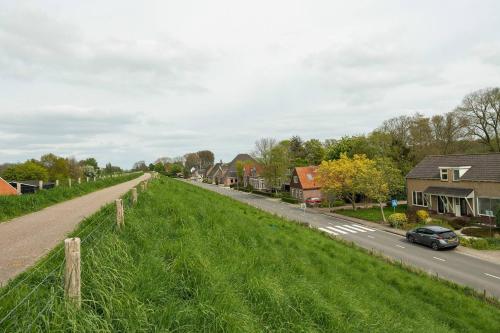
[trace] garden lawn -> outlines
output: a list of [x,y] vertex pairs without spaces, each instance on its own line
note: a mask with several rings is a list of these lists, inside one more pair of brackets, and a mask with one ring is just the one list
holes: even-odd
[[[422,273],[413,273],[396,264],[392,264],[356,248],[330,238],[319,232],[287,221],[231,199],[182,182],[163,178],[152,181],[146,193],[140,193],[136,208],[125,207],[125,227],[120,232],[113,227],[113,207],[109,206],[83,223],[76,233],[84,239],[82,247],[82,309],[76,310],[64,304],[60,271],[62,253],[53,252],[54,257],[41,264],[33,275],[23,275],[0,292],[0,331],[17,332],[29,331],[120,332],[264,332],[497,332],[500,325],[500,308],[476,297],[472,291],[429,277]],[[41,287],[28,297],[31,303],[21,305],[2,325],[1,318],[42,280]],[[1,297],[27,276],[21,287]],[[89,239],[86,235],[96,226],[100,228]],[[47,273],[55,269],[55,273],[43,281]]]
[[[360,208],[354,211],[354,210],[347,209],[339,210],[335,211],[335,213],[366,220],[376,222],[383,222],[383,218],[379,207],[365,208]],[[395,210],[388,207],[384,207],[384,213],[386,218],[395,212],[398,213],[406,213],[407,205],[398,205]]]
[[100,178],[95,181],[78,183],[74,182],[71,187],[64,185],[45,190],[39,191],[33,194],[26,194],[19,196],[0,196],[0,223],[13,218],[40,210],[48,206],[74,198],[92,192],[137,178],[142,174],[135,173],[116,177],[106,178]]

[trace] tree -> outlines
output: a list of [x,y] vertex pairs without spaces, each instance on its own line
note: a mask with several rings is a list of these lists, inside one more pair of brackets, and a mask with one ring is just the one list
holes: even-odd
[[351,158],[344,153],[343,152],[338,160],[324,161],[322,162],[317,171],[318,177],[318,181],[321,185],[324,191],[335,193],[337,197],[341,196],[350,202],[355,211],[355,201],[356,195],[363,192],[364,188],[362,183],[359,177],[373,162],[364,155],[355,155]]
[[189,153],[184,156],[185,158],[185,165],[184,163],[185,170],[185,174],[190,174],[192,169],[192,168],[199,169],[200,167],[201,161],[199,155],[198,157],[198,153]]
[[48,181],[48,173],[47,169],[40,165],[32,161],[26,161],[26,162],[9,167],[3,171],[2,177],[8,180],[37,180]]
[[300,136],[296,135],[297,136],[294,136],[287,142],[289,147],[289,156],[291,164],[290,167],[305,166],[307,165],[306,156],[306,151],[304,147],[304,144]]
[[305,158],[307,162],[308,165],[319,165],[322,161],[324,159],[325,151],[320,141],[316,139],[312,139],[310,140],[305,142],[304,144],[305,154]]
[[465,96],[461,104],[456,110],[466,119],[468,125],[467,127],[470,134],[478,139],[492,151],[496,152],[500,152],[500,88],[488,88],[471,93]]
[[200,169],[206,169],[213,165],[214,163],[214,153],[208,150],[201,150],[203,151],[198,151],[197,153],[199,160],[199,165]]
[[465,118],[460,116],[459,112],[453,111],[443,114],[445,115],[435,115],[430,119],[430,124],[437,149],[440,154],[448,154],[457,151],[457,144],[465,135],[465,130],[467,126],[467,122]]
[[83,170],[79,163],[77,162],[75,158],[71,157],[70,158],[66,158],[66,161],[68,166],[69,172],[68,176],[73,179],[81,178],[83,174]]
[[98,170],[99,168],[98,163],[96,159],[92,157],[90,157],[86,159],[81,161],[81,163],[84,167],[85,165],[89,166],[92,166],[94,170]]
[[266,165],[270,163],[271,155],[271,151],[277,144],[277,143],[276,139],[272,138],[261,138],[255,142],[255,149],[252,155],[258,161],[264,165]]
[[375,153],[375,150],[367,139],[364,135],[359,135],[355,136],[344,136],[339,140],[333,141],[335,142],[330,141],[328,145],[325,158],[328,160],[334,160],[339,159],[344,152],[348,157],[352,157],[357,154],[359,155],[363,154],[369,157],[373,157]]
[[67,160],[61,157],[59,157],[53,154],[47,154],[40,157],[40,163],[47,169],[48,173],[48,179],[54,181],[58,179],[65,179],[69,177],[70,172],[70,168],[69,164]]
[[151,163],[148,165],[148,170],[150,171],[154,171],[155,167],[155,164]]
[[275,139],[271,138],[264,138],[256,141],[255,147],[256,146],[254,154],[255,159],[262,165],[262,175],[265,180],[272,188],[276,189],[280,188],[288,172],[290,164],[289,151],[289,142],[283,141],[277,144]]
[[157,162],[154,166],[153,172],[154,171],[159,172],[163,172],[165,171],[165,167],[163,163],[159,162]]

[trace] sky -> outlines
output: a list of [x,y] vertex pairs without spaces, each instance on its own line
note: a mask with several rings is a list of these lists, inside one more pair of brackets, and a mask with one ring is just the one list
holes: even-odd
[[465,95],[475,90],[500,85],[500,1],[381,1],[277,1],[190,1],[92,1],[19,1],[0,0],[0,163],[19,162],[50,152],[82,159],[94,155],[101,165],[110,162],[128,169],[138,160],[152,161],[163,156],[172,157],[204,149],[213,151],[217,160],[229,161],[239,152],[251,152],[257,139],[264,137],[283,139],[299,134],[304,140],[315,138],[322,140],[370,132],[388,118],[419,112],[426,115],[448,112],[457,106]]

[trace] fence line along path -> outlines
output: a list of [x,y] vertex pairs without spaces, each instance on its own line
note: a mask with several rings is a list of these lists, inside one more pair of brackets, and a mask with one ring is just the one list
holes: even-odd
[[149,178],[150,174],[145,174],[135,179],[119,184],[73,199],[48,207],[43,210],[0,223],[0,285],[4,285],[9,279],[13,278],[34,264],[64,239],[67,234],[73,231],[82,220],[96,212],[103,206],[114,201],[139,183]]

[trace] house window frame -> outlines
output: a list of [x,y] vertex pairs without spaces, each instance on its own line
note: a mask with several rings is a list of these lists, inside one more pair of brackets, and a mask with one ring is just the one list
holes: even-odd
[[[452,178],[454,182],[460,181],[460,169],[453,169],[452,172],[452,177],[454,178]],[[458,173],[458,177],[457,175]]]
[[[440,169],[440,180],[443,181],[448,181],[449,179],[448,169],[444,168],[442,169]],[[445,176],[446,176],[446,178],[442,177]]]
[[[489,217],[488,215],[484,214],[481,213],[480,199],[489,199],[490,201],[490,206],[488,210],[491,210],[491,200],[500,200],[500,197],[493,197],[483,196],[479,197],[478,195],[477,200],[477,212],[479,216],[482,216]],[[494,214],[497,212],[492,210],[493,214]]]
[[[424,195],[423,191],[412,191],[412,204],[413,206],[424,207],[428,207],[428,199],[427,201],[425,194]],[[421,196],[421,204],[417,203],[419,202],[418,198],[418,194],[422,195]]]

